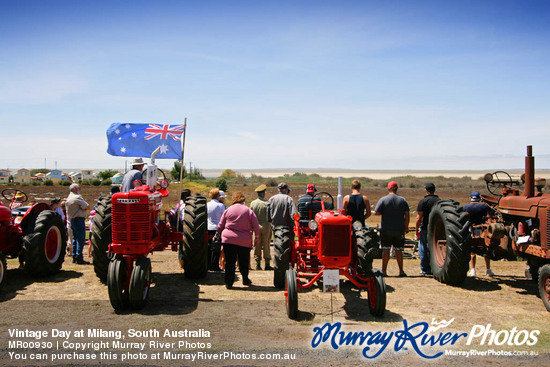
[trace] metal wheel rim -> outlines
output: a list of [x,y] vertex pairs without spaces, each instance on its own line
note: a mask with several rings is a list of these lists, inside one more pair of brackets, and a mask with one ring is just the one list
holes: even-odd
[[3,260],[2,262],[0,257],[0,284],[2,284],[2,280],[3,282],[5,268]]
[[443,267],[446,257],[446,245],[439,242],[439,240],[445,240],[445,233],[444,226],[441,219],[439,217],[434,225],[433,242],[432,246],[434,254],[434,257],[438,266]]
[[147,299],[150,286],[151,274],[151,269],[152,268],[148,267],[147,268],[144,275],[145,280],[142,298],[143,302],[144,301]]
[[52,264],[56,262],[59,258],[61,251],[62,247],[61,240],[61,234],[59,229],[55,226],[49,229],[46,235],[45,242],[45,255],[48,262]]
[[549,304],[550,302],[550,276],[546,275],[542,281],[542,288],[544,295],[541,295],[541,297],[545,297],[546,300]]

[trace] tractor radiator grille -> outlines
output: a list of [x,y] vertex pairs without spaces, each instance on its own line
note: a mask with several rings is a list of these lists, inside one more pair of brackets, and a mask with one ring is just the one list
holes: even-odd
[[149,204],[126,204],[114,203],[112,209],[112,237],[113,243],[123,243],[139,241],[149,241],[151,237],[152,225],[149,213]]
[[[547,212],[546,231],[546,239],[545,244],[548,250],[549,248],[550,250],[550,211]],[[544,246],[544,245],[542,242],[541,244]],[[544,240],[544,238],[540,239],[543,240]]]
[[350,255],[351,245],[351,235],[349,226],[341,225],[324,225],[321,241],[321,252],[322,256],[338,257]]

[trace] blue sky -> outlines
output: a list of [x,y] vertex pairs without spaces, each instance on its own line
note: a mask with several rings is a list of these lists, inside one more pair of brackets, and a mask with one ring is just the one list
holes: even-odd
[[[264,168],[451,169],[522,168],[526,145],[533,144],[538,168],[550,168],[550,3],[543,1],[117,1],[0,0],[0,122],[4,130],[0,168],[37,168],[57,164],[59,168],[123,168],[125,158],[108,156],[105,132],[112,122],[182,123],[188,117],[186,160],[203,168]],[[164,167],[173,161],[159,161]]]

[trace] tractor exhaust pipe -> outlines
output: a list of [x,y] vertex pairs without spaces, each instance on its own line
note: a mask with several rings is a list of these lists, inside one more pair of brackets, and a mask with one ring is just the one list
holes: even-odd
[[532,146],[528,144],[527,149],[527,155],[525,158],[525,187],[523,195],[529,197],[534,197],[534,178],[535,174],[534,169],[534,158],[532,152]]
[[337,211],[341,212],[343,209],[343,205],[342,186],[342,176],[338,177],[338,187],[337,206]]

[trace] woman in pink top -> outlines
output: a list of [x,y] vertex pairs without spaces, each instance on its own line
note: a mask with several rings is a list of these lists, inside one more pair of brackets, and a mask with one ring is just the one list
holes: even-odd
[[226,259],[225,276],[225,284],[227,289],[231,289],[235,279],[235,266],[238,257],[240,271],[244,285],[249,285],[253,282],[248,278],[250,253],[253,243],[253,238],[252,234],[254,233],[254,242],[259,242],[259,223],[257,218],[253,211],[244,205],[245,197],[242,192],[235,192],[232,197],[232,205],[223,213],[218,226],[217,232],[221,233],[221,237]]

